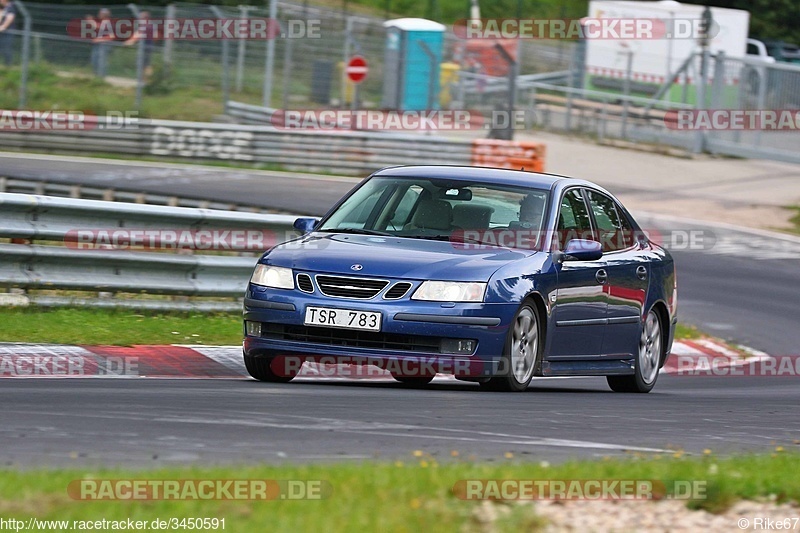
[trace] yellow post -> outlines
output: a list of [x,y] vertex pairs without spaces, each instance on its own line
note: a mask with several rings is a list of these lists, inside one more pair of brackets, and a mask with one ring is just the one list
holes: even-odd
[[451,88],[456,83],[458,73],[460,68],[457,63],[449,62],[445,62],[440,65],[440,106],[446,109],[452,100]]

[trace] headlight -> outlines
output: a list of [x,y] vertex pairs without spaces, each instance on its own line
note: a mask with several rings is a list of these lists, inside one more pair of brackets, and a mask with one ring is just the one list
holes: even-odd
[[425,281],[420,286],[412,295],[412,299],[417,300],[451,302],[482,302],[483,300],[486,287],[486,283],[469,282]]
[[294,284],[293,273],[291,269],[287,268],[271,266],[262,264],[257,264],[253,273],[250,282],[257,285],[274,288],[289,289],[294,289]]

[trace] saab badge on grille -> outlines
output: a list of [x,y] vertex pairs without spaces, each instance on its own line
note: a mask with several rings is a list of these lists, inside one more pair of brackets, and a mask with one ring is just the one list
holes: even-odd
[[353,264],[350,268],[351,270],[356,271],[361,271],[363,268],[364,267],[360,264]]

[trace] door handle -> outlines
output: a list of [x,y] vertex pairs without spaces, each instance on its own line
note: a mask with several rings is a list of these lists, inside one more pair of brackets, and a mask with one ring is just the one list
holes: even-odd
[[637,267],[636,272],[637,277],[641,280],[646,280],[648,274],[647,269],[646,267],[642,265]]
[[605,284],[607,280],[608,276],[606,271],[603,269],[599,269],[596,273],[596,278],[597,282],[601,284]]

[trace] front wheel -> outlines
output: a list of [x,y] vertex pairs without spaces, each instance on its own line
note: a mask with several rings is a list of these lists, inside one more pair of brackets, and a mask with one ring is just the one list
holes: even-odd
[[280,357],[276,358],[265,358],[251,357],[244,355],[244,361],[246,369],[251,376],[257,380],[264,382],[279,383],[287,383],[293,379],[299,373],[299,368],[293,368],[288,365],[282,363],[285,358]]
[[520,307],[514,318],[507,338],[505,352],[501,360],[499,374],[481,383],[481,386],[489,390],[510,391],[517,392],[525,390],[529,384],[537,367],[541,362],[542,344],[540,340],[540,317],[536,307],[532,302],[527,302]]
[[629,392],[646,393],[651,391],[657,380],[663,350],[661,322],[656,311],[651,308],[643,325],[639,343],[638,356],[635,362],[635,371],[633,375],[619,376],[607,376],[607,381],[611,389],[616,392]]

